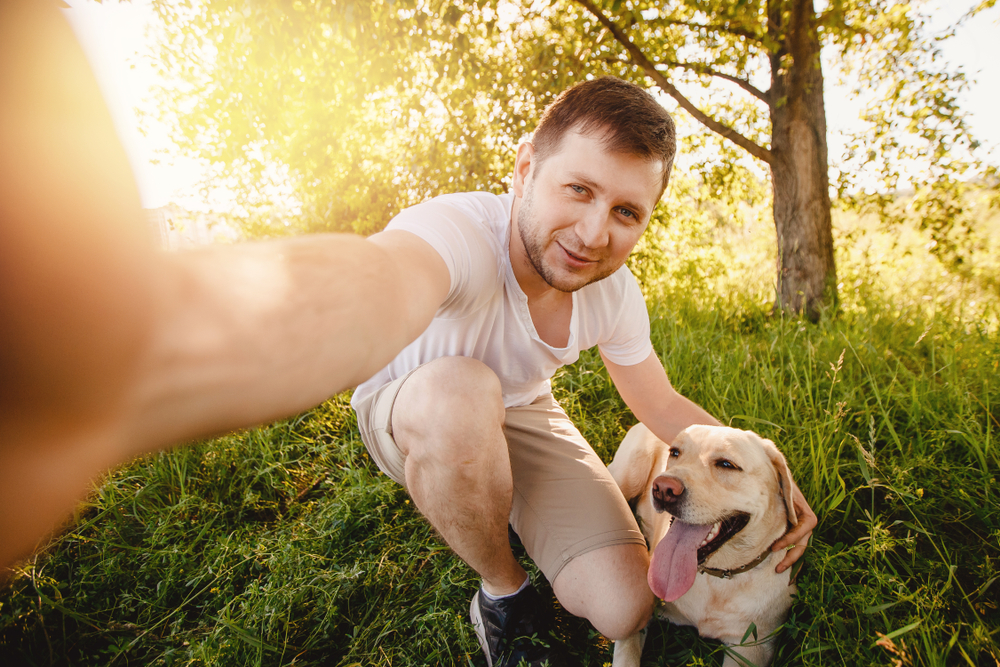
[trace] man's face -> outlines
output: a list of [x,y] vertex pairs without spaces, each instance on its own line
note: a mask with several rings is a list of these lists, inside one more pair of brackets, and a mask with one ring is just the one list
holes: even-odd
[[661,189],[663,164],[658,160],[649,160],[635,155],[607,152],[599,135],[570,132],[565,135],[557,152],[548,156],[543,164],[531,163],[534,151],[530,145],[522,147],[515,170],[515,193],[521,196],[516,222],[520,243],[512,242],[512,254],[519,250],[543,283],[563,292],[571,292],[610,275],[620,268],[646,228]]

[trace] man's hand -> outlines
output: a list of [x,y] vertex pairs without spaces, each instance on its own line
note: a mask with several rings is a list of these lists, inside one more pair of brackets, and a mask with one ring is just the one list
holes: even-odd
[[793,505],[796,511],[797,523],[781,538],[774,543],[771,548],[773,552],[788,548],[786,555],[776,567],[776,572],[781,573],[790,567],[804,554],[813,530],[818,523],[818,519],[798,487],[793,480],[791,493]]

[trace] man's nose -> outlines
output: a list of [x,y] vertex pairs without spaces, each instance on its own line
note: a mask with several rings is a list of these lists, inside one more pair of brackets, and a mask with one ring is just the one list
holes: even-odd
[[610,232],[609,216],[595,210],[590,212],[580,220],[578,222],[575,229],[576,233],[585,246],[589,248],[602,248],[608,245]]

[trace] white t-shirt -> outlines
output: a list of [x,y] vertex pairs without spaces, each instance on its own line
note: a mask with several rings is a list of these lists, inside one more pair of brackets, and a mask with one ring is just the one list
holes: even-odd
[[559,367],[576,362],[580,351],[598,345],[603,354],[616,365],[633,365],[644,361],[652,351],[649,320],[644,298],[632,273],[624,266],[610,276],[573,293],[569,341],[565,348],[554,348],[540,339],[531,320],[527,299],[516,280],[509,257],[510,222],[513,194],[463,193],[442,196],[402,211],[386,228],[410,231],[429,243],[443,257],[452,278],[448,296],[423,334],[399,353],[391,363],[357,388],[352,399],[353,406],[382,386],[425,363],[444,356],[464,356],[480,360],[496,373],[501,383],[505,408],[530,404],[537,396],[550,391],[550,379]]

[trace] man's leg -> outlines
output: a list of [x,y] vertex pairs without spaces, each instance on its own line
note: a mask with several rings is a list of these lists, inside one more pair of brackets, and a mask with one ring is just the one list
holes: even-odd
[[484,590],[497,596],[513,593],[524,583],[527,575],[510,550],[507,528],[513,488],[507,447],[502,428],[505,414],[499,380],[489,368],[476,360],[460,357],[444,357],[431,362],[414,371],[398,391],[392,413],[392,435],[405,460],[405,484],[417,508],[439,532],[452,549],[482,577]]
[[511,521],[532,559],[548,578],[559,601],[569,613],[588,619],[598,631],[610,639],[624,638],[644,628],[652,613],[654,597],[647,584],[648,554],[645,542],[625,499],[603,463],[552,397],[542,396],[528,406],[508,409],[505,423],[515,487]]
[[648,552],[644,546],[628,544],[600,548],[572,558],[562,569],[552,584],[554,593],[561,604],[569,613],[588,619],[601,634],[612,640],[622,639],[636,633],[646,626],[651,616],[655,600],[647,582]]
[[438,358],[357,401],[359,425],[368,450],[382,471],[407,488],[415,504],[457,554],[483,578],[483,586],[473,597],[469,615],[489,667],[508,667],[525,664],[529,667],[561,667],[565,664],[559,648],[548,643],[551,605],[542,599],[511,552],[507,534],[513,488],[508,445],[503,433],[505,413],[499,380],[487,366],[470,358]]

